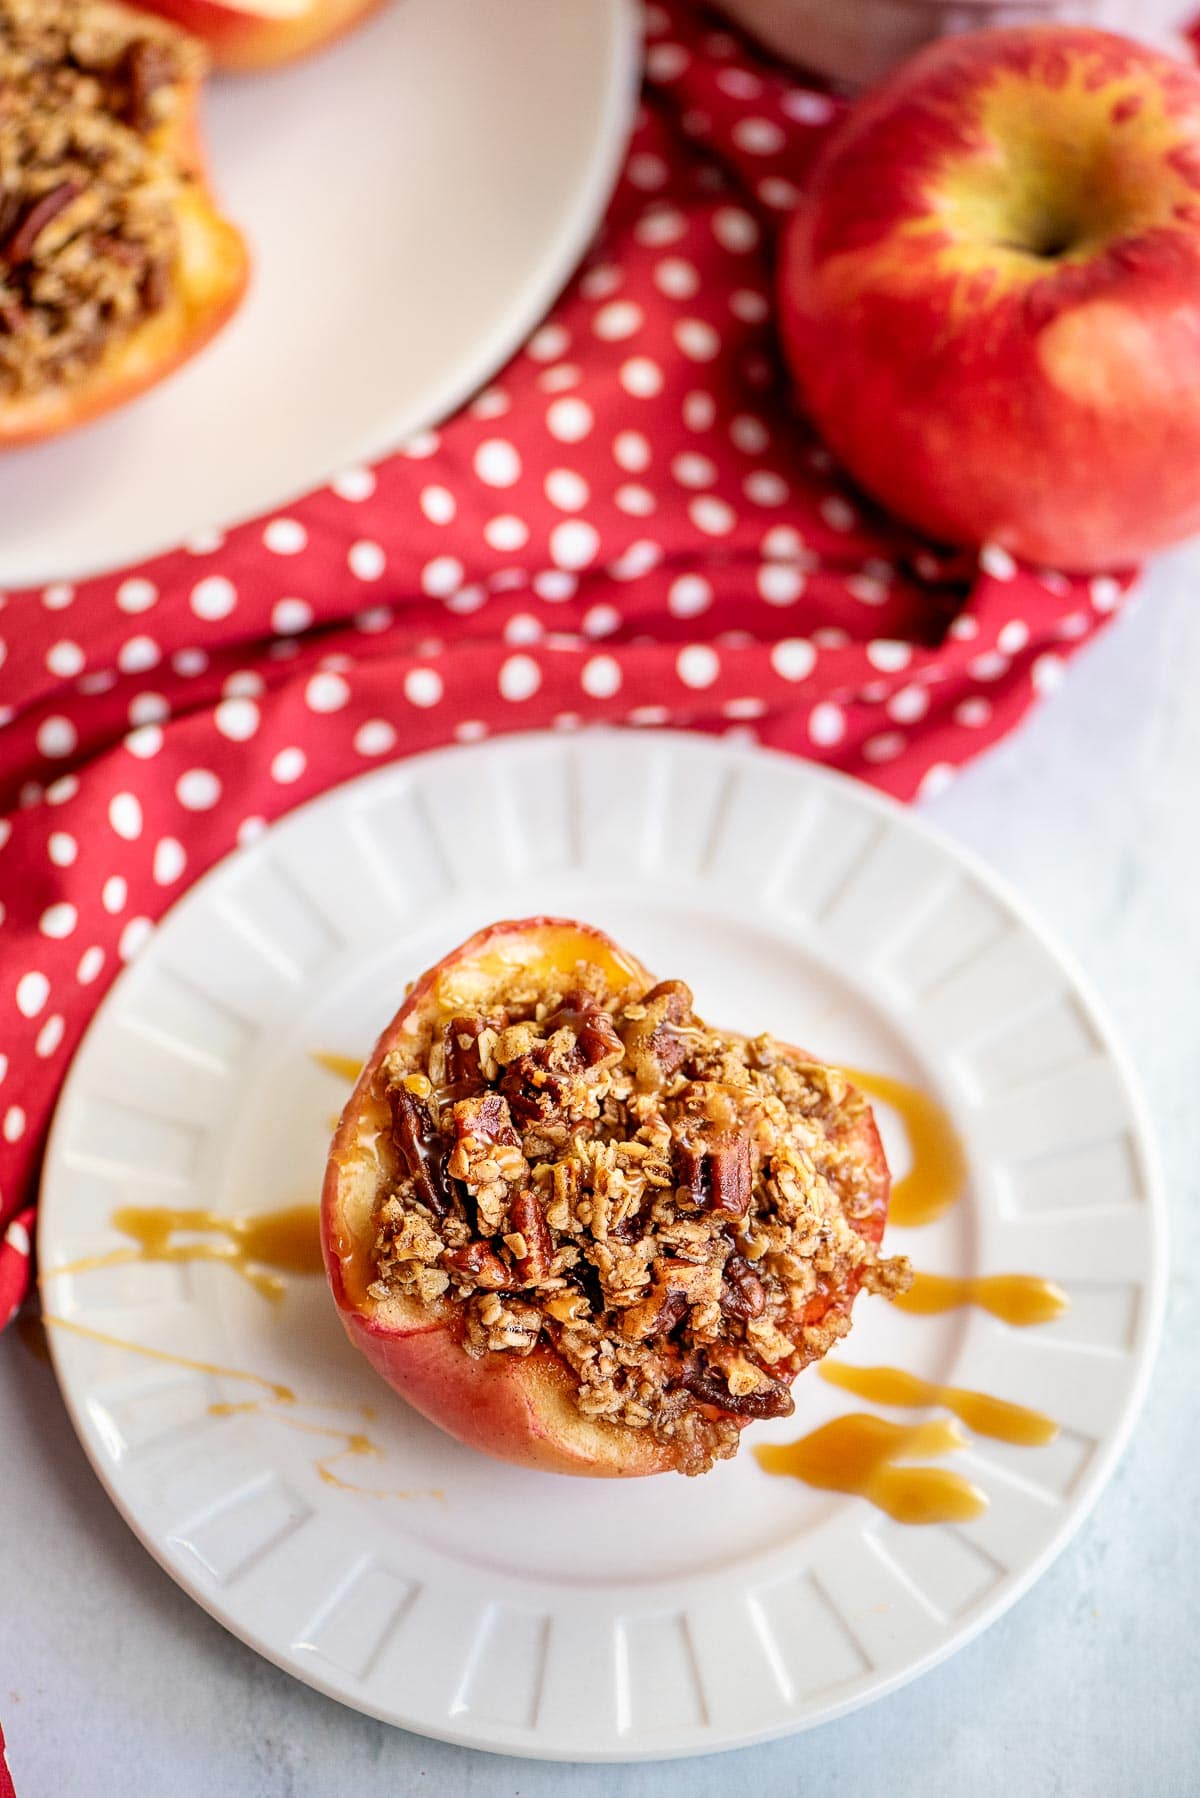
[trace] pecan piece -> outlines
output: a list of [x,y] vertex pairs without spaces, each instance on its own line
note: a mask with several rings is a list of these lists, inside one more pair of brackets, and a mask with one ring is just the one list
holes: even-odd
[[509,1209],[512,1230],[524,1239],[526,1251],[516,1259],[517,1269],[524,1281],[540,1282],[549,1275],[554,1253],[553,1243],[544,1212],[535,1193],[525,1188],[511,1198]]
[[455,1134],[460,1140],[471,1137],[479,1144],[517,1146],[519,1140],[513,1126],[509,1108],[504,1098],[497,1092],[487,1092],[480,1096],[460,1100],[453,1106],[453,1126]]
[[416,1195],[439,1219],[447,1216],[455,1207],[455,1196],[445,1169],[444,1145],[436,1130],[428,1107],[404,1085],[388,1088],[387,1095],[393,1122],[392,1137],[403,1166],[413,1181]]
[[569,1070],[552,1069],[550,1044],[543,1044],[509,1064],[500,1083],[500,1090],[509,1105],[512,1115],[524,1124],[550,1121],[563,1106],[569,1082]]
[[477,1234],[487,1237],[499,1233],[510,1194],[525,1184],[530,1171],[512,1123],[508,1106],[501,1094],[490,1092],[454,1104],[451,1124],[456,1138],[447,1163],[449,1175],[462,1183],[475,1206]]
[[584,1070],[584,1065],[574,1046],[565,1051],[548,1040],[510,1064],[500,1084],[515,1116],[527,1123],[550,1121],[566,1108],[571,1088]]
[[681,1179],[693,1204],[700,1210],[721,1212],[733,1218],[743,1218],[749,1209],[752,1193],[750,1142],[747,1136],[729,1133],[689,1141],[681,1139],[676,1146],[676,1160]]
[[583,1066],[590,1068],[619,1060],[623,1053],[623,1044],[609,1015],[601,1008],[580,995],[569,995],[567,1001],[548,1022],[546,1028],[549,1036],[565,1026],[574,1032],[579,1057]]
[[654,986],[634,1009],[642,1015],[626,1018],[620,1031],[638,1090],[648,1092],[660,1089],[681,1066],[688,1053],[688,1031],[692,1016],[693,994],[682,981],[666,981]]
[[688,1367],[684,1373],[682,1383],[697,1401],[735,1415],[758,1419],[788,1416],[794,1412],[795,1404],[790,1388],[785,1382],[775,1381],[749,1392],[734,1394],[721,1373],[712,1366],[701,1364]]
[[688,1310],[689,1302],[685,1293],[657,1283],[647,1295],[625,1311],[621,1321],[622,1332],[628,1338],[636,1340],[650,1340],[666,1334],[680,1322]]
[[56,185],[26,209],[19,223],[0,247],[0,253],[9,264],[14,266],[28,260],[35,248],[37,240],[43,230],[83,192],[82,184],[74,180],[66,180]]
[[445,1255],[444,1264],[460,1281],[493,1291],[503,1290],[514,1283],[508,1270],[500,1258],[487,1243],[476,1240]]
[[0,245],[4,242],[20,215],[21,209],[21,202],[17,193],[8,188],[0,187]]
[[157,122],[157,109],[153,104],[154,97],[162,88],[170,86],[176,79],[175,59],[171,46],[161,41],[142,39],[131,44],[125,56],[125,72],[129,87],[127,119],[133,129],[142,133],[149,132]]
[[744,1258],[735,1252],[726,1261],[720,1303],[721,1309],[729,1315],[744,1321],[761,1316],[765,1306],[765,1293],[761,1281]]
[[162,262],[156,261],[149,264],[140,286],[140,297],[145,310],[150,313],[158,312],[166,303],[170,295],[170,276],[167,266]]
[[586,1003],[577,1008],[566,1004],[546,1022],[547,1039],[510,1062],[499,1085],[516,1116],[526,1123],[546,1123],[578,1102],[590,1071],[617,1062],[624,1050],[608,1015],[597,1006]]
[[488,1083],[481,1063],[479,1039],[485,1030],[498,1028],[496,1020],[475,1015],[453,1017],[443,1030],[443,1044],[445,1060],[445,1073],[442,1094],[444,1099],[455,1101],[474,1096],[485,1090]]

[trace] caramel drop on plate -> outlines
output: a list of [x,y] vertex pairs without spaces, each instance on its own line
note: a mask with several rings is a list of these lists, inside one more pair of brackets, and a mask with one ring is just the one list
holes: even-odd
[[828,1359],[819,1364],[819,1373],[827,1382],[879,1404],[911,1409],[941,1404],[977,1434],[1021,1446],[1041,1446],[1055,1439],[1059,1426],[1052,1418],[1029,1408],[976,1391],[931,1383],[905,1370],[888,1367],[861,1367]]
[[359,1058],[327,1051],[311,1051],[312,1059],[327,1071],[352,1084],[356,1083],[362,1070],[363,1061]]
[[895,1297],[892,1302],[900,1309],[918,1315],[931,1315],[968,1305],[979,1307],[1004,1322],[1017,1327],[1027,1327],[1051,1322],[1069,1308],[1068,1295],[1053,1281],[1027,1274],[1003,1274],[971,1278],[956,1278],[917,1272],[908,1291]]
[[[204,1209],[160,1207],[121,1207],[112,1214],[111,1225],[138,1245],[133,1249],[119,1249],[48,1271],[52,1273],[81,1272],[139,1261],[178,1262],[215,1261],[229,1265],[268,1299],[281,1298],[285,1283],[274,1275],[281,1273],[312,1275],[322,1272],[318,1207],[308,1204],[250,1216],[228,1216]],[[180,1235],[200,1240],[177,1240]]]
[[133,1241],[135,1247],[118,1249],[47,1270],[46,1277],[66,1273],[79,1273],[140,1262],[182,1263],[208,1261],[228,1265],[268,1300],[281,1300],[286,1286],[281,1274],[316,1275],[322,1271],[318,1207],[307,1203],[253,1216],[228,1216],[203,1208],[121,1207],[110,1216],[113,1228]]
[[265,1213],[225,1220],[227,1230],[244,1260],[285,1273],[317,1275],[323,1272],[319,1210],[314,1204],[302,1204]]
[[960,1199],[967,1185],[968,1167],[963,1146],[945,1109],[933,1097],[918,1088],[893,1077],[849,1068],[842,1070],[855,1087],[890,1106],[899,1114],[912,1152],[912,1169],[892,1187],[888,1217],[894,1225],[914,1227],[931,1223]]
[[142,1357],[189,1370],[249,1383],[265,1390],[277,1404],[293,1405],[297,1397],[291,1388],[251,1372],[180,1355],[101,1331],[64,1317],[43,1312],[43,1323],[105,1346],[122,1349]]
[[950,1419],[938,1419],[907,1428],[865,1413],[838,1418],[792,1444],[757,1446],[754,1456],[767,1473],[793,1477],[812,1487],[863,1497],[902,1524],[924,1524],[966,1521],[981,1514],[988,1507],[985,1494],[961,1475],[944,1468],[895,1464],[914,1458],[938,1456],[963,1445],[966,1438]]

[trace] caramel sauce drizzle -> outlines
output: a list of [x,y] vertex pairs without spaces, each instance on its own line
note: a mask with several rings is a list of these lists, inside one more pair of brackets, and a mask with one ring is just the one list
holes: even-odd
[[[445,1494],[441,1489],[400,1489],[368,1487],[347,1479],[334,1471],[334,1464],[348,1457],[365,1458],[380,1457],[383,1451],[379,1444],[363,1431],[340,1429],[334,1426],[316,1424],[278,1413],[258,1399],[236,1403],[216,1403],[208,1406],[208,1414],[217,1417],[251,1414],[271,1416],[278,1423],[300,1433],[333,1439],[339,1446],[313,1461],[313,1467],[322,1481],[339,1489],[378,1499],[411,1499],[421,1497],[434,1497],[443,1501]],[[360,1414],[369,1422],[376,1414],[372,1407],[361,1407]]]
[[906,1524],[964,1522],[980,1515],[987,1507],[987,1496],[966,1478],[950,1469],[902,1464],[913,1458],[937,1456],[964,1446],[967,1439],[952,1419],[937,1419],[907,1427],[868,1414],[856,1413],[837,1418],[791,1444],[756,1446],[754,1456],[767,1473],[793,1477],[814,1488],[863,1497],[897,1521]]
[[888,1219],[897,1226],[918,1227],[932,1222],[962,1198],[969,1174],[964,1148],[945,1109],[931,1095],[894,1077],[853,1069],[842,1070],[853,1085],[890,1106],[900,1115],[913,1155],[911,1170],[892,1187]]
[[151,1360],[222,1378],[230,1379],[260,1387],[269,1394],[275,1404],[289,1406],[296,1403],[296,1393],[289,1387],[251,1372],[184,1356],[100,1331],[71,1319],[43,1311],[42,1320],[44,1324],[110,1347],[116,1347]]
[[[123,1207],[113,1212],[110,1221],[115,1229],[134,1240],[135,1247],[114,1250],[47,1270],[46,1277],[142,1262],[181,1263],[207,1261],[228,1265],[266,1299],[278,1303],[286,1289],[285,1274],[316,1275],[323,1271],[319,1229],[319,1208],[309,1203],[251,1216],[231,1217],[206,1209],[159,1207]],[[173,1240],[179,1235],[217,1237],[221,1240]]]
[[[755,1456],[766,1472],[792,1476],[813,1487],[860,1495],[903,1523],[957,1522],[977,1516],[987,1507],[987,1496],[963,1477],[947,1469],[894,1465],[899,1460],[940,1454],[966,1440],[949,1418],[908,1428],[866,1414],[850,1414],[793,1443],[755,1448]],[[962,1197],[969,1173],[963,1146],[946,1112],[931,1096],[894,1077],[847,1068],[846,1077],[861,1090],[896,1109],[912,1149],[912,1169],[892,1187],[888,1218],[897,1225],[915,1227],[934,1222]],[[826,1380],[873,1402],[905,1408],[942,1405],[976,1433],[1022,1446],[1041,1446],[1055,1439],[1059,1425],[1043,1414],[984,1393],[934,1384],[904,1370],[824,1361],[818,1370]],[[1068,1297],[1055,1283],[1025,1273],[956,1278],[917,1272],[910,1290],[891,1301],[914,1315],[931,1315],[975,1304],[1010,1325],[1026,1327],[1051,1321],[1068,1307]]]
[[364,1065],[361,1058],[325,1051],[311,1051],[312,1059],[327,1071],[352,1085],[356,1083]]
[[1060,1430],[1056,1421],[1038,1411],[976,1391],[934,1384],[904,1370],[884,1366],[862,1367],[827,1359],[818,1365],[818,1373],[829,1383],[878,1404],[906,1408],[942,1405],[975,1433],[1020,1446],[1042,1446],[1054,1440]]
[[961,1278],[916,1272],[910,1290],[892,1299],[898,1309],[917,1315],[932,1315],[968,1305],[976,1306],[1014,1327],[1028,1327],[1052,1321],[1068,1309],[1070,1301],[1066,1293],[1052,1281],[1025,1274],[1005,1274],[967,1278]]
[[[110,1347],[116,1347],[150,1360],[262,1388],[267,1396],[238,1402],[226,1401],[209,1404],[207,1414],[217,1419],[249,1414],[267,1417],[290,1429],[308,1435],[332,1439],[337,1446],[313,1461],[315,1471],[325,1483],[365,1497],[407,1499],[427,1497],[445,1500],[442,1489],[386,1489],[363,1486],[335,1472],[334,1464],[348,1457],[379,1457],[384,1450],[365,1432],[309,1422],[289,1414],[287,1409],[301,1403],[292,1388],[247,1371],[170,1352],[98,1330],[59,1315],[43,1312],[41,1323]],[[376,1414],[373,1407],[332,1407],[336,1410],[349,1409],[366,1421],[372,1421]]]

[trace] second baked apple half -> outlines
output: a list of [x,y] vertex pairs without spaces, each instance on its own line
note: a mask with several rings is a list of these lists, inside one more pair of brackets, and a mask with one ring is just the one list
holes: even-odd
[[206,58],[200,45],[160,20],[107,0],[0,0],[0,38],[5,60],[0,116],[0,449],[52,437],[113,409],[153,386],[208,342],[237,309],[246,285],[249,259],[240,233],[220,214],[206,181],[197,111]]
[[871,1109],[838,1071],[771,1037],[717,1030],[698,1018],[686,984],[658,980],[601,932],[574,921],[539,918],[485,928],[416,981],[367,1062],[334,1136],[322,1199],[322,1242],[332,1291],[350,1338],[398,1393],[450,1434],[490,1455],[547,1471],[611,1477],[703,1471],[734,1453],[747,1423],[791,1413],[793,1378],[846,1333],[859,1290],[893,1290],[907,1282],[907,1263],[880,1258],[890,1179]]

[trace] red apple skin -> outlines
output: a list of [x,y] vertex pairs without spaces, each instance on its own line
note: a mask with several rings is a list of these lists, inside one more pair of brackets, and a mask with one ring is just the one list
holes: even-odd
[[637,1477],[671,1470],[674,1463],[668,1451],[645,1433],[599,1424],[584,1417],[573,1404],[566,1370],[550,1350],[541,1348],[520,1362],[497,1356],[472,1361],[444,1327],[431,1327],[423,1318],[407,1336],[381,1329],[359,1314],[342,1313],[348,1336],[375,1369],[408,1403],[452,1437],[494,1458],[541,1471],[592,1477]]
[[[380,1065],[422,1006],[436,1005],[435,988],[439,976],[519,943],[541,955],[565,943],[585,943],[598,959],[609,956],[639,991],[654,983],[651,975],[600,931],[573,921],[540,918],[491,925],[447,956],[417,982],[369,1056],[339,1122],[328,1159],[321,1204],[322,1249],[331,1290],[349,1339],[391,1387],[448,1435],[495,1458],[544,1472],[603,1478],[641,1477],[674,1469],[673,1449],[645,1433],[586,1417],[574,1404],[575,1379],[552,1349],[543,1345],[523,1360],[495,1354],[473,1359],[462,1350],[449,1305],[441,1316],[416,1303],[391,1301],[386,1319],[366,1291],[361,1271],[369,1254],[369,1240],[350,1223],[348,1191],[362,1165],[360,1138],[380,1101],[376,1089]],[[872,1114],[867,1109],[855,1127],[858,1150],[870,1172],[874,1203],[857,1228],[877,1245],[884,1229],[890,1184],[886,1162]],[[817,1323],[831,1304],[848,1312],[858,1288],[812,1306],[797,1325]]]
[[198,117],[199,86],[190,82],[182,91],[178,111],[160,131],[160,140],[182,167],[197,177],[180,204],[179,220],[183,242],[171,292],[164,306],[108,351],[78,382],[0,401],[0,451],[33,443],[75,429],[130,401],[157,384],[206,345],[235,312],[244,295],[249,275],[249,255],[239,231],[219,213],[204,178],[204,157]]
[[344,35],[377,9],[384,0],[314,0],[303,12],[292,18],[271,17],[255,11],[251,0],[244,5],[226,4],[221,0],[143,0],[147,8],[171,20],[206,43],[215,68],[239,72],[260,70],[300,60]]
[[854,109],[826,146],[781,248],[779,300],[783,341],[806,413],[865,492],[936,540],[970,546],[992,541],[1029,561],[1082,572],[1122,566],[1200,529],[1200,74],[1121,37],[1085,28],[1046,26],[946,38],[922,51]]

